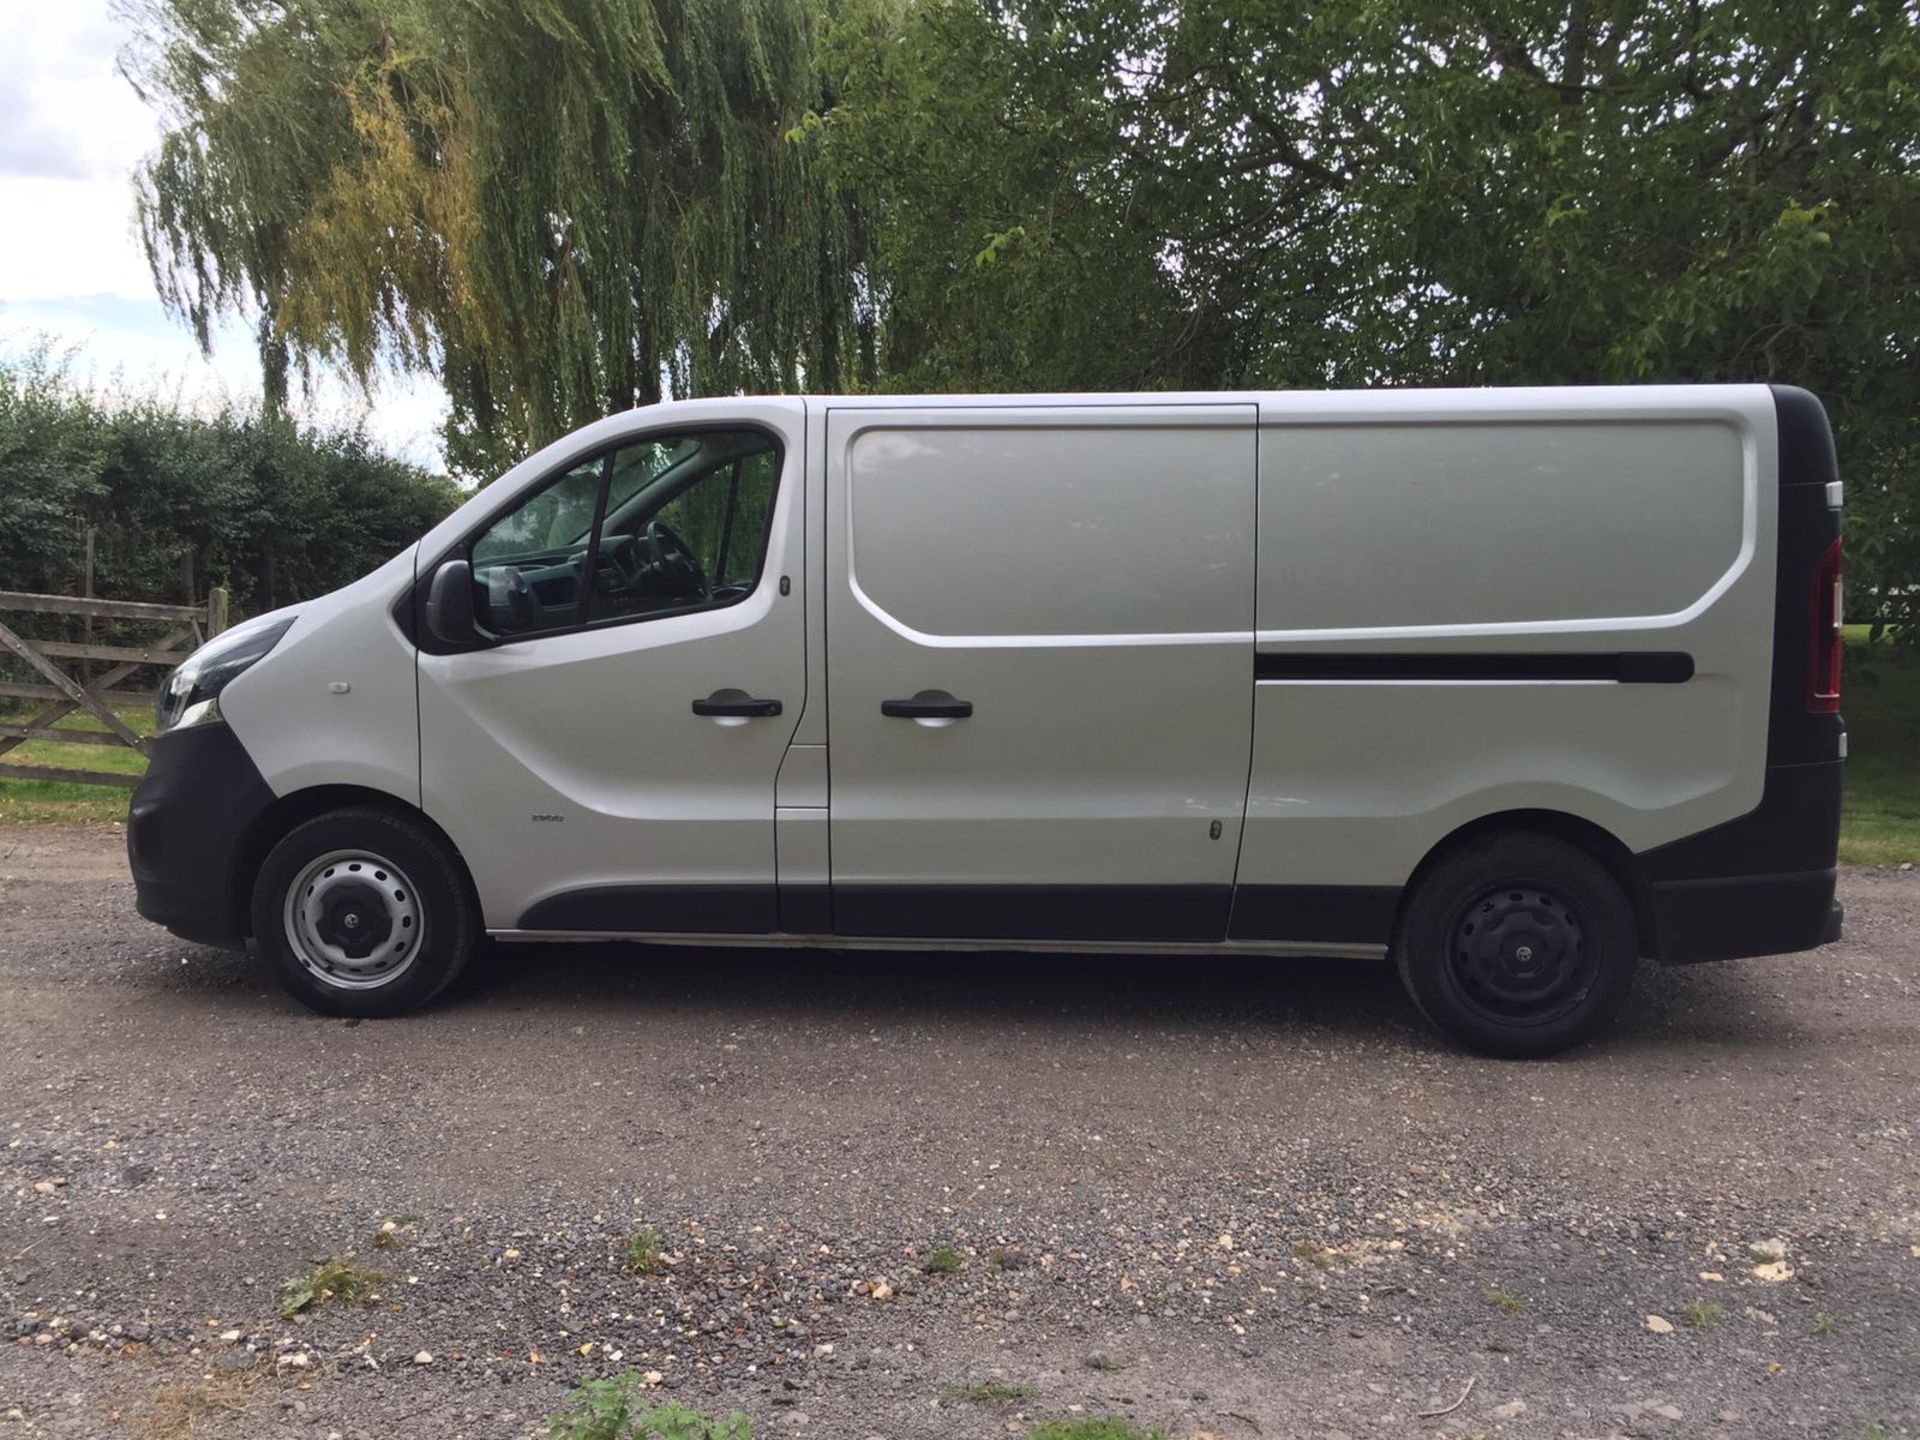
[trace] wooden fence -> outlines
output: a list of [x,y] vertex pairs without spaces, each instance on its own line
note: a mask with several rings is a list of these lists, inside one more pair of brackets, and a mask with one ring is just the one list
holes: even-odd
[[[0,591],[0,651],[11,652],[41,676],[41,682],[17,683],[0,680],[0,699],[42,700],[49,703],[21,723],[0,723],[0,757],[31,739],[90,745],[124,745],[146,755],[152,742],[129,727],[114,710],[115,705],[155,703],[156,691],[122,688],[142,668],[172,669],[208,638],[227,627],[228,593],[216,587],[203,607]],[[146,645],[100,644],[24,637],[4,622],[12,612],[76,615],[93,619],[146,622],[162,629],[161,637]],[[137,783],[136,775],[0,761],[0,778],[44,780],[129,787]],[[57,722],[77,710],[84,710],[105,725],[105,732],[57,728]],[[82,662],[82,674],[71,674],[60,662]],[[109,666],[95,676],[84,673],[93,661]]]

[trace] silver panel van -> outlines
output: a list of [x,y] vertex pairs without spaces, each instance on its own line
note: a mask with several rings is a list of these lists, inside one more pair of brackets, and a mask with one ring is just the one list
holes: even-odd
[[383,1017],[426,1004],[458,974],[479,937],[1097,952],[1137,950],[1391,957],[1418,1007],[1458,1041],[1498,1055],[1547,1055],[1585,1038],[1617,1008],[1641,956],[1677,963],[1811,949],[1840,933],[1834,885],[1845,733],[1839,712],[1841,489],[1825,411],[1804,390],[1753,385],[1319,393],[711,399],[662,404],[605,419],[531,456],[374,574],[330,595],[246,622],[197,652],[167,682],[151,769],[133,797],[128,843],[141,913],[197,941],[255,941],[300,999],[327,1013]]

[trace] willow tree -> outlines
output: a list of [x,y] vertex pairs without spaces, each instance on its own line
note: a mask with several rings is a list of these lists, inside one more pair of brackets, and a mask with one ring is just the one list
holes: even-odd
[[450,459],[472,469],[604,413],[670,395],[838,384],[856,309],[847,210],[824,183],[811,145],[789,132],[819,104],[808,0],[132,0],[141,28],[127,68],[167,121],[164,140],[137,180],[144,243],[164,299],[206,339],[217,316],[242,313],[257,323],[270,392],[318,364],[336,364],[365,379],[384,365],[435,372],[451,394]]

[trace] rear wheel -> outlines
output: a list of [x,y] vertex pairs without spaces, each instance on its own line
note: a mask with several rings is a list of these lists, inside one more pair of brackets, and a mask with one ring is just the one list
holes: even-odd
[[252,904],[253,931],[261,952],[274,963],[289,991],[309,1007],[328,1014],[373,1018],[402,1014],[427,1004],[455,979],[471,955],[478,932],[478,914],[459,863],[436,834],[404,815],[374,807],[332,811],[297,826],[269,854],[256,881]]
[[1423,1013],[1451,1037],[1484,1053],[1519,1058],[1550,1055],[1583,1041],[1614,1015],[1628,993],[1637,959],[1637,932],[1629,899],[1607,869],[1575,846],[1545,835],[1511,833],[1474,840],[1440,861],[1424,878],[1405,908],[1394,947],[1402,982]]

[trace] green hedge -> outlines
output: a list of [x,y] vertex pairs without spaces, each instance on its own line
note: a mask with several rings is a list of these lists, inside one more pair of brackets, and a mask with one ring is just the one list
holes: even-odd
[[87,531],[94,534],[94,594],[114,598],[197,604],[214,584],[228,587],[236,616],[261,611],[331,590],[365,573],[407,545],[459,503],[462,493],[450,480],[380,453],[360,428],[307,426],[246,406],[199,414],[147,397],[99,393],[76,384],[60,361],[41,351],[0,358],[0,589],[81,594]]

